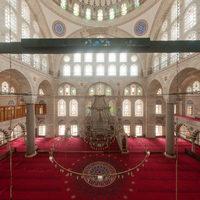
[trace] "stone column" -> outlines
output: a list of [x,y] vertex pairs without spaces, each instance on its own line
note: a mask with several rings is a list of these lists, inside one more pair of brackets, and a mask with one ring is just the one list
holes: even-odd
[[36,154],[35,139],[35,104],[29,103],[30,104],[26,104],[27,111],[26,120],[26,127],[27,131],[26,142],[26,157],[32,157],[36,155],[37,153]]
[[166,114],[166,124],[167,128],[166,139],[165,156],[170,157],[175,157],[175,151],[174,144],[175,140],[174,135],[174,104],[172,103],[167,103]]

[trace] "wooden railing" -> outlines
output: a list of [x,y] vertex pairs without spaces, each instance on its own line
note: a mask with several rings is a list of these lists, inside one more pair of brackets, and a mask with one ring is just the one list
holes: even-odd
[[[0,122],[7,121],[9,120],[21,118],[26,116],[27,111],[26,109],[26,105],[21,105],[17,106],[0,106]],[[35,104],[35,114],[38,115],[46,115],[47,111],[46,104]]]

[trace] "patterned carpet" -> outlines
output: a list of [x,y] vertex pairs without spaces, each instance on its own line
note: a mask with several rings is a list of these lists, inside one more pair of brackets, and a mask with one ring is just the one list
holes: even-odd
[[[166,158],[159,151],[163,151],[165,143],[163,138],[152,140],[141,138],[139,139],[130,139],[130,148],[132,152],[128,154],[122,154],[115,152],[111,153],[79,152],[59,152],[55,153],[56,159],[64,166],[71,169],[82,172],[85,167],[95,162],[103,162],[114,167],[116,171],[124,170],[134,166],[144,158],[143,150],[145,145],[151,150],[157,153],[152,153],[145,165],[139,171],[135,171],[134,177],[128,175],[115,179],[113,183],[105,187],[100,188],[91,186],[83,179],[72,176],[67,176],[63,173],[50,162],[48,153],[39,153],[36,157],[28,159],[24,158],[24,153],[20,152],[15,153],[13,157],[13,199],[18,200],[31,200],[35,199],[40,200],[89,200],[124,200],[128,199],[145,200],[176,200],[176,160]],[[200,192],[200,163],[183,153],[185,141],[179,140],[178,174],[178,200],[199,200]],[[0,200],[9,200],[9,159],[5,159],[0,162]],[[61,148],[66,150],[70,150],[69,144],[67,143]],[[41,142],[45,142],[40,139],[37,143],[38,147],[42,148]],[[76,145],[72,146],[72,150],[77,150],[75,147],[79,142],[75,140]],[[18,142],[18,147],[20,149],[19,140]],[[73,143],[72,138],[69,142]]]

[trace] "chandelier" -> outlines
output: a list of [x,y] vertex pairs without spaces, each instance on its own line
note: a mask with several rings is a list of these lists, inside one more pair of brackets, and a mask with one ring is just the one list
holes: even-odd
[[103,95],[96,95],[94,101],[94,102],[90,108],[90,114],[87,116],[86,121],[86,126],[84,132],[84,141],[89,144],[92,149],[97,150],[104,150],[108,148],[115,140],[115,139],[117,133],[115,127],[115,119],[111,116],[110,112],[110,108],[108,104],[106,103],[105,96]]

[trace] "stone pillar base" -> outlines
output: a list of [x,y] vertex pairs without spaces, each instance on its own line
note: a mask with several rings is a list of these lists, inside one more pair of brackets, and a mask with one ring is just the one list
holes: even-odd
[[33,152],[35,153],[29,155],[25,154],[26,159],[27,158],[31,158],[37,155],[37,151]]
[[176,158],[176,157],[175,153],[174,155],[171,155],[166,152],[164,152],[164,156],[168,158],[172,158],[172,159]]

